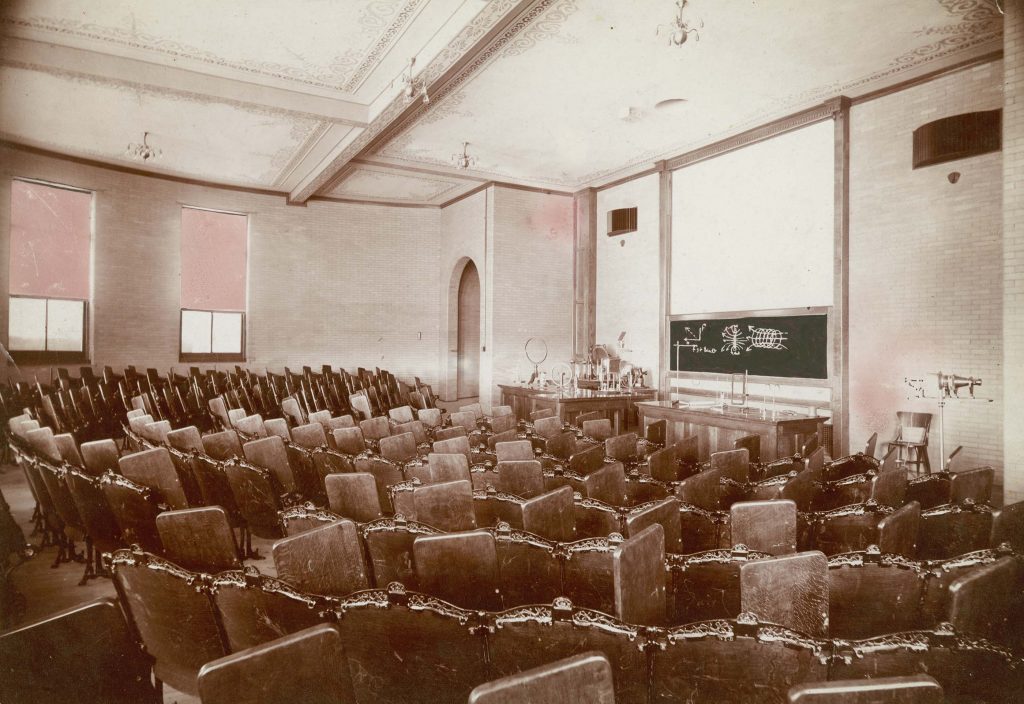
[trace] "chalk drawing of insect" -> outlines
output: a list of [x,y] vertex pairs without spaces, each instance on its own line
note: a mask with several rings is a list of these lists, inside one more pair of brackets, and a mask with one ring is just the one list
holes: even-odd
[[726,327],[722,330],[722,337],[726,344],[720,349],[723,351],[729,351],[732,355],[737,356],[746,349],[745,345],[747,341],[740,329],[738,325],[733,324]]
[[748,338],[750,345],[746,350],[755,349],[782,350],[787,349],[783,343],[786,341],[786,333],[780,330],[771,328],[758,328],[754,326],[748,326],[750,333]]

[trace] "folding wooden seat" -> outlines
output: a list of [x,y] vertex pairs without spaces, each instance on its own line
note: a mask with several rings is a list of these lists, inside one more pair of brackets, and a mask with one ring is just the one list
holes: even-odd
[[280,484],[286,492],[297,492],[300,488],[283,441],[280,437],[270,436],[247,442],[243,445],[243,452],[246,460],[254,465],[268,469],[274,474]]
[[543,446],[543,450],[550,458],[554,458],[554,461],[568,461],[578,450],[578,446],[576,437],[574,432],[569,431],[558,434],[544,441]]
[[828,481],[836,481],[857,475],[862,475],[871,472],[878,473],[880,466],[878,461],[861,453],[855,454],[833,460],[824,467],[823,480]]
[[766,559],[769,555],[741,549],[728,550],[708,550],[687,555],[669,554],[666,558],[666,568],[668,573],[667,594],[667,618],[670,626],[710,620],[735,618],[740,612],[739,570],[741,565],[751,560]]
[[217,460],[225,460],[244,457],[243,449],[237,432],[230,428],[223,431],[202,436],[202,443],[206,454]]
[[174,464],[167,449],[160,447],[122,456],[118,461],[121,474],[130,480],[148,487],[156,493],[157,499],[172,509],[188,508],[189,504],[181,481]]
[[427,524],[445,532],[471,530],[477,526],[473,506],[473,491],[471,483],[464,481],[452,481],[417,487],[413,492],[413,500],[416,520]]
[[172,430],[166,434],[166,441],[169,446],[182,452],[205,452],[205,450],[200,433],[195,426],[188,426],[183,428]]
[[292,443],[300,447],[311,449],[327,446],[327,437],[323,425],[316,423],[309,423],[309,424],[293,427],[291,431],[291,439]]
[[430,453],[427,457],[431,482],[436,483],[454,481],[472,481],[468,459],[466,455],[461,453]]
[[315,411],[308,414],[308,423],[317,423],[325,426],[331,418],[331,414],[330,411],[325,410],[321,411]]
[[435,440],[432,447],[434,453],[441,454],[464,454],[472,465],[472,455],[468,437],[461,436],[453,438],[441,440]]
[[785,500],[775,501],[763,501],[741,502],[733,504],[730,509],[730,519],[731,541],[733,545],[745,545],[748,549],[775,555],[795,554],[797,546],[797,514],[795,502]]
[[751,467],[751,479],[756,481],[769,479],[774,477],[785,476],[802,471],[805,467],[802,459],[797,456],[784,457],[765,464]]
[[861,639],[889,633],[912,630],[927,625],[920,608],[926,586],[924,570],[915,561],[895,559],[873,551],[842,554],[829,559],[829,627],[832,638]]
[[48,427],[42,427],[26,432],[26,438],[30,445],[38,455],[54,463],[60,464],[62,461],[59,450],[55,441],[52,429]]
[[642,473],[635,466],[626,476],[626,494],[625,505],[633,507],[638,505],[662,500],[672,495],[673,491],[671,486]]
[[701,466],[699,450],[699,436],[688,436],[678,441],[672,445],[675,452],[676,460],[679,466],[679,479],[683,479],[694,474],[700,470]]
[[116,587],[147,652],[154,659],[153,672],[158,679],[187,694],[197,695],[196,679],[200,668],[206,663],[227,654],[215,612],[206,587],[196,575],[160,558],[143,553],[121,550],[112,555],[111,562]]
[[436,428],[434,432],[434,441],[446,441],[451,439],[466,438],[468,443],[468,432],[463,426],[454,426],[452,427],[440,428]]
[[530,533],[517,530],[505,523],[499,523],[497,528],[490,529],[495,538],[499,580],[502,600],[506,608],[516,605],[549,603],[562,594],[561,562],[556,550],[556,544]]
[[62,460],[75,467],[84,468],[84,463],[78,448],[77,442],[72,434],[68,433],[53,435],[53,439]]
[[816,638],[828,637],[829,595],[828,565],[825,555],[818,551],[809,551],[748,562],[740,566],[739,575],[741,612],[757,614],[758,620],[773,623]]
[[361,529],[373,572],[374,582],[379,587],[383,587],[393,582],[398,582],[410,589],[418,589],[418,583],[413,566],[413,543],[417,537],[425,535],[441,535],[442,533],[433,527],[413,521],[386,518],[364,524]]
[[327,509],[319,508],[310,502],[304,504],[292,506],[279,511],[278,515],[281,531],[284,536],[292,536],[345,518]]
[[232,422],[229,416],[227,406],[223,397],[219,396],[208,401],[207,406],[211,414],[222,428],[228,428],[232,427]]
[[226,512],[218,505],[197,508],[163,512],[156,517],[156,524],[166,558],[184,568],[201,572],[216,572],[241,568],[241,562],[232,529]]
[[607,457],[626,463],[636,462],[638,459],[638,450],[637,446],[638,438],[636,433],[626,433],[621,435],[607,438],[604,442],[605,446],[605,453]]
[[370,573],[365,563],[362,546],[355,523],[346,519],[337,521],[294,535],[283,538],[274,543],[272,552],[278,578],[299,590],[315,594],[340,596],[369,587],[371,582]]
[[621,523],[624,537],[629,538],[637,535],[651,525],[661,524],[664,535],[664,552],[680,553],[682,549],[682,540],[679,507],[679,501],[673,497],[668,497],[660,500],[632,507],[624,512]]
[[515,416],[510,413],[502,415],[496,415],[491,418],[490,423],[491,432],[496,435],[509,432],[518,433],[518,422]]
[[917,501],[923,510],[929,509],[951,503],[951,475],[945,472],[920,476],[910,479],[907,486],[906,501]]
[[969,501],[979,504],[988,504],[991,498],[994,475],[993,467],[980,467],[974,469],[950,473],[950,498],[949,503],[961,503]]
[[745,449],[736,449],[736,450],[716,452],[711,454],[709,463],[712,470],[717,469],[723,470],[723,475],[737,482],[744,483],[749,480],[750,468],[749,452]]
[[823,475],[819,469],[807,467],[786,481],[780,493],[779,498],[790,500],[796,504],[797,510],[803,513],[812,511],[816,503]]
[[363,434],[361,429],[357,427],[350,428],[340,428],[333,430],[331,436],[333,437],[335,446],[339,452],[349,455],[357,455],[366,451],[366,446]]
[[568,458],[568,469],[581,475],[585,475],[604,466],[605,462],[605,450],[604,445],[595,445],[595,446],[575,452]]
[[648,457],[647,472],[652,478],[664,482],[673,482],[679,480],[679,468],[676,459],[676,453],[674,448],[667,447],[651,453]]
[[591,651],[511,675],[480,685],[470,693],[469,704],[514,704],[523,700],[539,704],[614,704],[615,698],[611,665],[601,652]]
[[377,488],[379,504],[384,513],[390,514],[395,511],[389,492],[389,488],[404,481],[405,477],[401,466],[378,457],[356,457],[353,463],[355,472],[371,474],[374,478]]
[[400,424],[411,422],[414,420],[413,412],[410,406],[401,406],[399,407],[390,409],[388,415],[395,423]]
[[289,431],[288,425],[286,420],[282,418],[275,418],[264,421],[264,426],[267,432],[268,436],[276,436],[287,442],[291,442],[291,435]]
[[78,702],[82,704],[158,704],[163,698],[152,682],[150,672],[151,659],[139,646],[118,602],[111,598],[102,598],[66,609],[0,634],[0,700],[13,704],[51,704],[55,702]]
[[278,518],[278,513],[283,507],[281,497],[284,491],[276,477],[269,469],[256,466],[240,459],[230,459],[223,466],[239,513],[244,519],[246,528],[253,534],[262,538],[273,539],[281,536],[281,528]]
[[234,427],[240,432],[245,434],[250,437],[261,438],[266,438],[268,434],[262,416],[255,414],[254,415],[246,416],[234,421]]
[[1019,613],[1024,583],[1024,566],[1017,556],[1007,556],[963,574],[950,584],[946,620],[960,633],[973,637],[979,637],[1006,643],[1020,636],[1015,632],[1021,625],[1012,620],[1014,614]]
[[[645,647],[651,647],[639,626],[628,624],[605,614],[575,605],[565,598],[558,598],[551,607],[533,605],[510,609],[494,615],[492,632],[488,633],[487,640],[492,676],[511,676],[566,658],[596,651],[602,653],[610,662],[615,690],[614,701],[620,704],[642,704],[647,702],[651,684]],[[574,692],[563,691],[562,696],[549,701],[573,701]],[[544,697],[528,701],[548,702]]]
[[464,702],[472,689],[488,679],[489,669],[487,665],[484,636],[474,625],[477,614],[422,594],[409,594],[399,585],[393,585],[388,591],[375,590],[341,600],[339,611],[343,614],[341,630],[344,649],[352,675],[356,702],[400,702],[410,704],[432,704],[436,702]]
[[543,473],[541,463],[535,460],[524,460],[522,461],[499,461],[497,465],[498,481],[497,490],[525,498],[531,498],[544,493],[545,489]]
[[472,531],[455,534],[416,537],[413,546],[413,561],[418,585],[420,590],[463,608],[487,610],[499,610],[502,606],[495,539],[491,533],[484,531]]
[[745,449],[748,454],[748,461],[751,463],[758,463],[760,460],[760,435],[747,435],[737,438],[734,442],[734,447],[736,450]]
[[797,685],[790,689],[787,701],[791,704],[869,704],[882,701],[894,704],[943,704],[945,699],[941,685],[933,678],[926,674],[877,678],[870,680],[844,680],[829,682],[820,682]]
[[290,419],[293,426],[299,426],[307,423],[300,405],[296,399],[292,397],[288,397],[281,401],[281,409],[284,417]]
[[544,439],[550,439],[555,437],[563,432],[563,425],[561,419],[552,414],[550,415],[534,419],[533,424],[534,430],[538,436]]
[[829,673],[827,658],[828,642],[748,618],[741,620],[717,621],[712,624],[698,624],[686,625],[668,630],[663,639],[664,649],[655,649],[651,665],[653,701],[783,702],[790,688],[799,683],[825,681]]
[[644,438],[648,444],[660,448],[664,448],[667,443],[667,435],[668,427],[667,420],[650,421],[644,429]]
[[329,433],[338,428],[349,428],[356,427],[354,417],[349,414],[329,418],[326,422],[322,424],[327,432]]
[[[124,545],[117,519],[104,495],[100,480],[76,468],[68,468],[64,475],[67,488],[76,507],[86,533],[94,549],[99,553],[110,552]],[[97,564],[101,561],[97,554]]]
[[917,543],[917,559],[939,559],[948,558],[988,547],[992,532],[993,520],[992,509],[985,505],[968,503],[961,505],[948,504],[920,511],[920,528]]
[[346,703],[355,701],[352,684],[338,627],[332,624],[320,624],[306,629],[216,660],[205,665],[198,675],[198,687],[203,704],[288,704],[301,700]]
[[382,438],[387,437],[391,434],[390,425],[386,417],[380,416],[379,416],[360,421],[359,427],[362,432],[364,440],[372,442],[378,441]]
[[325,479],[329,509],[335,513],[360,523],[375,520],[383,515],[377,490],[377,486],[373,475],[368,473],[329,474]]
[[549,540],[564,542],[576,539],[573,493],[569,487],[562,487],[525,500],[521,504],[523,530]]
[[721,479],[726,476],[724,467],[717,469],[707,469],[684,479],[674,485],[675,495],[681,502],[687,503],[709,511],[719,510],[722,506],[722,493]]
[[155,521],[160,510],[151,490],[124,477],[109,472],[100,478],[100,487],[119,528],[123,541],[129,545],[135,544],[150,552],[160,553],[162,548]]
[[606,464],[584,476],[582,480],[582,494],[588,498],[595,499],[614,506],[623,506],[626,500],[625,472],[621,461],[610,464]]
[[516,429],[511,429],[509,430],[487,436],[486,441],[487,447],[490,452],[496,452],[496,448],[497,444],[513,441],[516,441],[518,437],[518,433]]
[[405,433],[412,433],[414,437],[417,446],[423,445],[431,441],[422,422],[417,420],[413,420],[406,423],[396,425],[393,429],[395,435],[399,435]]
[[442,421],[442,414],[441,409],[435,408],[428,408],[424,407],[417,410],[416,416],[427,428],[435,428],[441,425]]
[[1008,702],[1015,701],[1017,692],[1024,691],[1024,660],[986,640],[964,637],[947,625],[931,630],[919,630],[883,635],[865,639],[835,641],[829,676],[832,681],[854,679],[871,682],[884,677],[927,674],[940,683],[949,701],[977,701]]
[[482,419],[484,415],[483,409],[481,403],[474,403],[459,407],[459,412],[471,413],[475,419]]
[[880,471],[871,481],[871,488],[867,500],[871,500],[880,505],[898,508],[906,502],[907,484],[908,480],[906,468],[895,468],[885,471]]
[[495,447],[498,462],[510,461],[531,460],[535,459],[534,451],[531,443],[527,440],[517,440],[517,441],[497,443]]
[[914,548],[918,544],[921,512],[916,502],[912,502],[895,511],[871,504],[846,507],[818,515],[813,538],[809,543],[797,540],[801,549],[813,547],[830,555],[865,550],[871,545],[877,545],[882,553],[912,556],[918,551]]
[[417,445],[415,437],[412,433],[407,432],[399,435],[393,435],[381,438],[379,441],[380,445],[380,453],[387,460],[398,463],[404,463],[409,462],[416,458],[417,454]]
[[992,511],[993,517],[993,524],[990,545],[995,548],[1005,542],[1009,544],[1011,548],[1019,552],[1024,552],[1024,502],[1017,502]]
[[[579,493],[574,493],[574,519],[576,539],[595,538],[604,538],[621,531],[621,517],[619,508],[598,500],[584,497]],[[571,486],[566,485],[558,488],[572,490]]]
[[[143,414],[128,418],[128,428],[131,434],[134,434],[138,439],[145,440],[146,436],[144,432],[145,427],[154,421],[153,417],[147,414]],[[139,443],[132,443],[137,445]]]
[[598,420],[586,420],[581,423],[583,435],[598,441],[603,442],[612,437],[613,433],[612,425],[610,420],[606,418]]
[[240,513],[226,473],[221,463],[206,455],[196,454],[191,459],[192,473],[202,498],[203,505],[210,506],[218,506],[224,509],[232,526],[236,528],[245,525]]
[[160,420],[145,425],[141,430],[141,435],[146,439],[156,445],[160,445],[165,443],[167,434],[172,430],[170,422],[165,420]]

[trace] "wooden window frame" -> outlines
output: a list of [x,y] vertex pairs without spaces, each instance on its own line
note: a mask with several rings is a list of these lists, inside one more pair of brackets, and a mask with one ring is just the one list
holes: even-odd
[[[179,363],[203,363],[246,362],[247,315],[246,311],[232,311],[203,309],[181,308],[179,312],[179,345]],[[184,312],[198,312],[211,314],[211,350],[212,348],[212,329],[214,313],[231,313],[241,315],[241,326],[240,353],[186,353],[182,351],[182,325]]]

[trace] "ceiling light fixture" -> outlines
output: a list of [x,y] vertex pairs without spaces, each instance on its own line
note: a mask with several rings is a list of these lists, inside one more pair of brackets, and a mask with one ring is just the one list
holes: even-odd
[[694,21],[684,18],[684,11],[689,3],[688,0],[676,0],[677,12],[671,23],[659,25],[657,29],[657,34],[660,35],[663,29],[667,30],[670,46],[681,46],[686,43],[691,33],[695,34],[698,42],[700,38],[698,29],[703,29],[703,21],[699,18]]
[[467,169],[476,164],[477,160],[476,156],[468,156],[468,142],[463,142],[463,152],[460,154],[452,154],[452,160],[458,169],[463,170]]
[[407,102],[411,102],[417,98],[421,98],[424,104],[429,104],[429,98],[426,86],[423,82],[413,77],[413,70],[416,60],[413,56],[409,61],[404,72],[400,78],[403,89],[403,94]]
[[133,143],[129,143],[125,152],[128,157],[146,162],[152,159],[160,158],[163,152],[158,148],[148,145],[148,132],[144,132],[143,144]]

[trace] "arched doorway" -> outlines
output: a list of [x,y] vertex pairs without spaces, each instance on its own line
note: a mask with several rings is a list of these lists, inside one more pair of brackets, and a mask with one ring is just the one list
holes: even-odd
[[457,326],[457,395],[460,399],[479,396],[479,386],[480,352],[481,347],[480,332],[480,279],[475,265],[471,260],[466,263],[459,281],[457,299],[458,303]]

